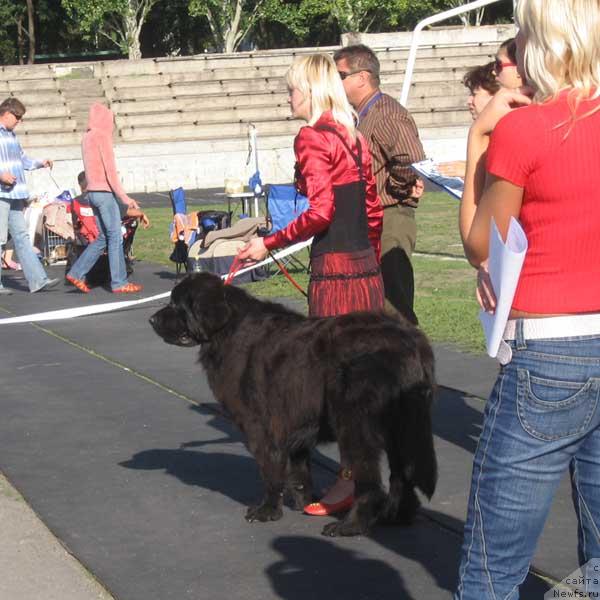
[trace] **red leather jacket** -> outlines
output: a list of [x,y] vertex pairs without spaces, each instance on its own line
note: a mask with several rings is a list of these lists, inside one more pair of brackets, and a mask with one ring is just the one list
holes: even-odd
[[[264,238],[266,249],[271,250],[307,239],[327,229],[332,221],[335,208],[333,187],[358,181],[359,177],[357,165],[341,141],[333,132],[316,130],[321,124],[334,128],[342,135],[353,152],[357,152],[356,142],[350,137],[345,127],[334,121],[331,112],[327,110],[314,125],[303,127],[295,138],[294,148],[297,164],[297,179],[296,184],[300,192],[308,197],[309,208],[283,229]],[[366,183],[366,205],[369,240],[379,261],[380,255],[380,243],[383,220],[383,209],[377,193],[375,180],[372,171],[372,162],[367,142],[357,133],[361,140],[363,172]]]

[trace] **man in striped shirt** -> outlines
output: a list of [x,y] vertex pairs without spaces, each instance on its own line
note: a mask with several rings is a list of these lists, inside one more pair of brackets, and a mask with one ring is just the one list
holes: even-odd
[[334,58],[349,101],[359,115],[358,128],[368,142],[371,152],[378,193],[384,208],[381,256],[381,267],[384,284],[387,308],[392,307],[413,322],[418,323],[414,310],[414,276],[410,259],[416,243],[415,209],[423,192],[423,184],[410,167],[413,162],[423,160],[425,156],[415,123],[408,111],[393,98],[380,90],[380,64],[374,52],[365,45],[346,46],[334,53]]
[[[53,166],[51,160],[38,161],[27,157],[23,151],[14,131],[26,112],[25,106],[16,98],[12,97],[3,101],[0,105],[0,252],[7,239],[7,235],[9,231],[31,292],[35,292],[53,287],[59,283],[59,279],[49,279],[33,249],[24,218],[23,211],[28,195],[24,171]],[[0,269],[0,294],[5,295],[12,292],[2,286]]]

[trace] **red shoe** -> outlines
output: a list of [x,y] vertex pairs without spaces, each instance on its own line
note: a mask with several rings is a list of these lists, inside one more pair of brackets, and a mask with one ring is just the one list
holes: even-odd
[[112,290],[113,293],[137,293],[143,291],[143,285],[129,282],[125,285],[121,287]]
[[326,516],[341,512],[349,511],[352,507],[354,502],[354,496],[352,494],[336,503],[314,502],[304,507],[304,513],[313,516]]
[[69,275],[66,275],[65,277],[67,281],[77,288],[80,292],[85,293],[89,293],[90,289],[86,283],[82,280],[77,279]]

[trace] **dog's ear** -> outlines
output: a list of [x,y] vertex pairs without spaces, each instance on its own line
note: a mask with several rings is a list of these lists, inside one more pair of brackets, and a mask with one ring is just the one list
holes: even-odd
[[212,281],[207,285],[193,286],[187,303],[188,307],[187,314],[188,328],[198,342],[202,343],[210,340],[213,335],[224,327],[231,317],[232,311],[226,299],[226,286],[219,280],[218,282]]

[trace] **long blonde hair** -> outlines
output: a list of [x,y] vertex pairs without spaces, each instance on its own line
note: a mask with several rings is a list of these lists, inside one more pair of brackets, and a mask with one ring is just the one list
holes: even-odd
[[577,109],[583,100],[600,98],[600,0],[519,0],[515,13],[516,21],[526,40],[524,60],[527,77],[536,89],[535,101],[543,102],[557,97],[560,92],[569,90],[569,104],[571,108],[571,126],[578,120],[595,112],[598,108],[583,115],[577,116]]
[[330,110],[334,120],[346,128],[354,140],[356,135],[355,119],[356,115],[348,100],[334,61],[330,55],[319,53],[297,58],[286,73],[286,81],[289,88],[299,90],[305,98],[310,98],[311,116],[308,124],[313,125],[321,116],[325,112]]

